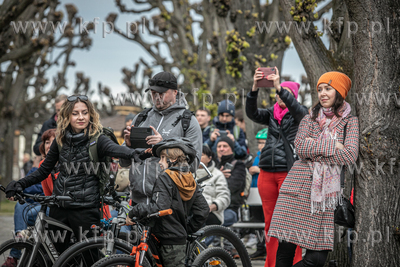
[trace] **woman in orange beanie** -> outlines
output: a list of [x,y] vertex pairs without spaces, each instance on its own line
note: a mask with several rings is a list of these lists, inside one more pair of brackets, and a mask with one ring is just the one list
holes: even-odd
[[[294,265],[295,267],[312,266],[324,266],[329,251],[333,250],[334,240],[334,210],[341,195],[340,175],[341,167],[346,164],[354,164],[358,156],[359,138],[358,118],[350,115],[351,109],[350,105],[344,100],[351,87],[351,79],[341,72],[328,72],[321,76],[317,85],[318,97],[319,101],[312,108],[310,114],[305,116],[301,122],[294,142],[300,160],[296,161],[282,185],[273,215],[268,236],[275,237],[280,240],[276,261],[276,267],[292,266],[296,245],[306,249],[306,253],[303,260]],[[346,136],[344,139],[344,129],[346,129]]]

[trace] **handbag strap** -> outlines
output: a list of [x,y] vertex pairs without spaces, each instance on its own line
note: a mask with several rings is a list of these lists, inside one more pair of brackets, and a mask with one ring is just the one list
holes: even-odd
[[[341,184],[341,188],[344,188],[345,176],[345,170],[344,168],[341,172],[340,182]],[[343,145],[344,145],[346,137],[347,127],[347,121],[344,127],[344,131],[343,136],[344,134],[343,141]]]
[[283,133],[283,132],[280,126],[278,124],[278,128],[280,132],[280,134],[282,137],[284,144],[284,145],[288,151],[292,151],[290,147],[290,145],[288,141]]

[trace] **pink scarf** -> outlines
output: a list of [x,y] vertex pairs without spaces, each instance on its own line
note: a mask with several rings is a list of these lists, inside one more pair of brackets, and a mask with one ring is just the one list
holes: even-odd
[[[327,210],[334,210],[341,196],[340,179],[341,167],[337,165],[330,165],[325,163],[313,162],[313,180],[311,190],[311,213],[316,213]],[[331,108],[321,108],[316,119],[322,131],[318,139],[319,140],[337,139],[336,131],[336,127],[340,122],[341,120],[349,115],[351,111],[350,105],[345,100],[338,112],[341,117],[336,117]],[[333,116],[332,119],[327,119],[327,116]]]
[[288,112],[288,108],[282,109],[279,105],[277,101],[274,105],[274,109],[273,113],[274,117],[278,122],[280,125],[284,115]]

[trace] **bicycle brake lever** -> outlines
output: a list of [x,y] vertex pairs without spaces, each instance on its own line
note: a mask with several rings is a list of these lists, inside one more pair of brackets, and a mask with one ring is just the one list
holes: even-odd
[[74,202],[75,200],[76,202],[76,199],[74,195],[73,195],[69,190],[66,194],[72,198]]

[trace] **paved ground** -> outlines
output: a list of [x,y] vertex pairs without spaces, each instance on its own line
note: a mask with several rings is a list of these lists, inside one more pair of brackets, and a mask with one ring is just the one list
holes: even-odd
[[[12,238],[13,222],[13,216],[9,215],[11,216],[0,215],[0,244],[7,240]],[[253,261],[252,263],[253,267],[260,267],[264,266],[264,261]],[[255,251],[250,249],[249,250],[249,254],[253,253]],[[241,266],[239,261],[237,261],[238,266]]]

